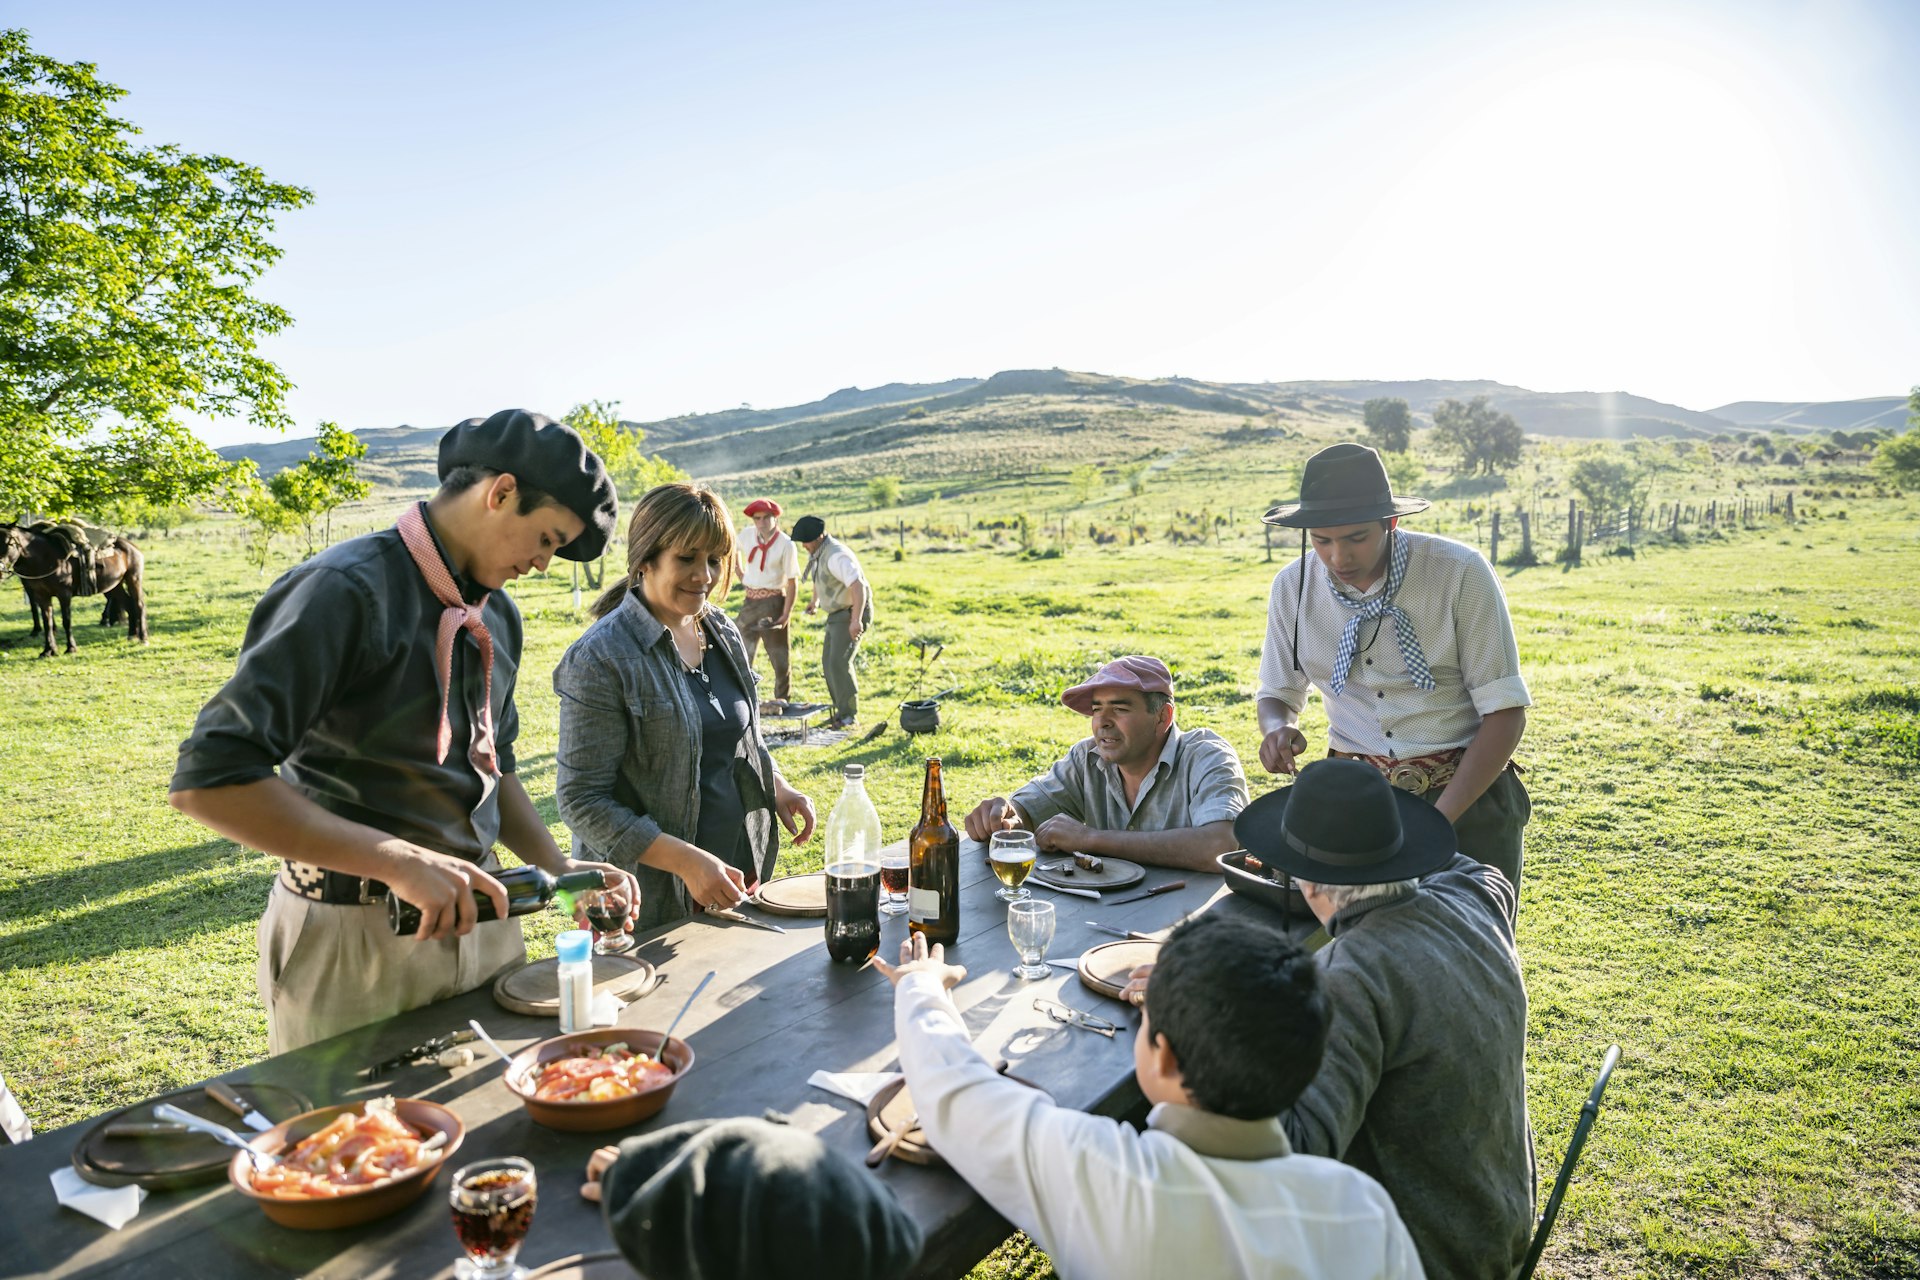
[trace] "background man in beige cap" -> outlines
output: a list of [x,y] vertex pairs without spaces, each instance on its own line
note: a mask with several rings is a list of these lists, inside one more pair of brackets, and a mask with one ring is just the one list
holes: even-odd
[[1151,864],[1214,872],[1216,855],[1238,848],[1232,821],[1249,801],[1243,768],[1229,743],[1211,730],[1177,728],[1170,671],[1157,657],[1127,656],[1109,663],[1087,682],[1066,690],[1060,701],[1089,720],[1089,735],[1046,773],[1025,785],[1010,798],[996,796],[978,804],[965,821],[967,836],[985,842],[995,830],[1025,827],[1034,831],[1040,848],[1108,855]]

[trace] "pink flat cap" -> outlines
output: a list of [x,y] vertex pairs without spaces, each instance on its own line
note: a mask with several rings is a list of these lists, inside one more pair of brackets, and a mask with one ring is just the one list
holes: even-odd
[[1173,694],[1171,675],[1165,664],[1157,658],[1137,655],[1119,658],[1109,663],[1087,681],[1066,690],[1060,697],[1064,705],[1082,715],[1090,715],[1093,692],[1101,688],[1131,689],[1149,693]]

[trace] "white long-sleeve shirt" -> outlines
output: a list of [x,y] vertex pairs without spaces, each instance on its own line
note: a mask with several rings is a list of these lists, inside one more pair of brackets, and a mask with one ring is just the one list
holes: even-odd
[[[1385,574],[1365,593],[1355,593],[1333,579],[1312,552],[1288,565],[1274,579],[1260,669],[1259,697],[1277,699],[1299,713],[1306,705],[1309,684],[1322,690],[1332,746],[1341,751],[1406,759],[1469,744],[1487,713],[1531,704],[1506,603],[1491,567],[1476,549],[1442,537],[1399,530],[1393,535],[1408,540],[1408,569],[1394,602],[1410,616],[1436,687],[1425,691],[1411,683],[1391,618],[1362,621],[1347,681],[1339,697],[1331,695],[1331,673],[1341,634],[1353,614],[1332,597],[1332,589],[1359,603],[1378,595],[1385,587]],[[1294,668],[1293,646],[1298,611],[1299,671]]]
[[1066,1280],[1104,1280],[1237,1277],[1253,1280],[1424,1277],[1417,1253],[1386,1192],[1372,1178],[1334,1160],[1293,1154],[1278,1120],[1242,1121],[1171,1103],[1155,1106],[1142,1133],[1123,1123],[1059,1107],[1043,1094],[1000,1075],[971,1045],[958,1011],[934,973],[917,971],[901,979],[896,994],[895,1027],[901,1062],[926,1136],[952,1168],[995,1208],[1041,1245]]

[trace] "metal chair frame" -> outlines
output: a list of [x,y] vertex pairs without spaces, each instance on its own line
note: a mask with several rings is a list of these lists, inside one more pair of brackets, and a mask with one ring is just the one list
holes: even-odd
[[1577,1162],[1597,1117],[1605,1090],[1621,1055],[1621,1048],[1616,1044],[1608,1047],[1597,1079],[1582,1108],[1545,1209],[1542,1213],[1525,1259],[1515,1276],[1515,1280],[1529,1280],[1535,1270],[1554,1225]]

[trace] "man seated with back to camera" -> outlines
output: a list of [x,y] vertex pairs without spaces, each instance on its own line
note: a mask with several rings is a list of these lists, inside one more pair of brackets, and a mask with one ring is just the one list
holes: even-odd
[[1176,726],[1173,683],[1168,667],[1155,657],[1127,656],[1107,664],[1087,682],[1064,691],[1060,702],[1089,720],[1089,734],[1048,771],[1006,797],[993,797],[977,805],[964,820],[967,837],[985,843],[995,831],[1022,828],[1034,831],[1039,849],[1106,855],[1156,865],[1215,872],[1215,857],[1238,848],[1232,822],[1249,800],[1244,770],[1231,745],[1207,729],[1182,730]]
[[1411,1239],[1386,1192],[1371,1176],[1332,1160],[1296,1153],[1279,1120],[1319,1069],[1330,1015],[1313,960],[1271,926],[1254,920],[1212,912],[1182,924],[1169,935],[1144,994],[1144,1017],[1134,1044],[1135,1079],[1151,1108],[1144,1133],[1121,1121],[1057,1106],[1047,1095],[998,1073],[973,1045],[949,991],[966,977],[918,934],[902,944],[900,967],[875,964],[896,985],[895,1028],[902,1067],[927,1140],[969,1185],[1045,1250],[1061,1277],[1099,1280],[1170,1277],[1416,1277],[1424,1275]]
[[[1295,1150],[1340,1159],[1379,1180],[1397,1205],[1427,1270],[1435,1276],[1508,1280],[1526,1254],[1534,1219],[1535,1166],[1525,1093],[1526,994],[1513,940],[1514,887],[1498,869],[1456,852],[1453,830],[1438,808],[1390,784],[1374,767],[1358,760],[1328,759],[1305,766],[1293,786],[1269,793],[1249,806],[1236,825],[1250,854],[1293,877],[1332,940],[1315,955],[1330,1006],[1331,1030],[1321,1070],[1280,1117]],[[1158,969],[1143,965],[1126,992],[1151,1004]]]

